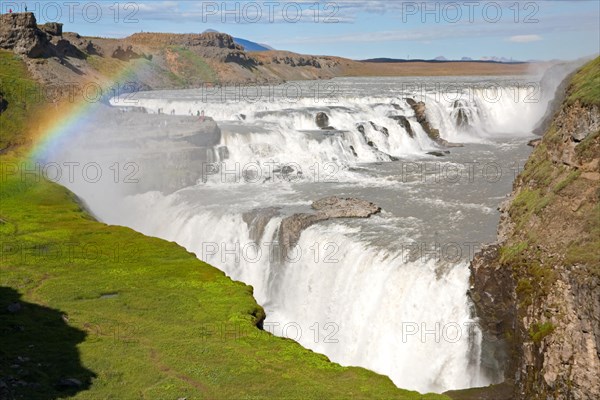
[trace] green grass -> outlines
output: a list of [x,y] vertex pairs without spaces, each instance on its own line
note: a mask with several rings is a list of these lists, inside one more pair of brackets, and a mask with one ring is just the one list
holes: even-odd
[[505,264],[509,263],[514,262],[522,257],[523,253],[528,247],[528,242],[518,242],[510,246],[505,246],[500,248],[500,263]]
[[560,193],[560,192],[572,183],[581,175],[581,171],[577,170],[574,170],[569,173],[566,177],[553,187],[552,191],[556,194]]
[[600,105],[600,57],[597,57],[596,59],[587,64],[581,69],[577,73],[573,78],[569,96],[567,101],[570,105],[578,101],[585,105]]
[[32,116],[39,108],[42,101],[42,94],[37,83],[30,79],[27,73],[26,67],[19,57],[10,52],[0,50],[0,93],[8,103],[8,107],[0,116],[0,150],[8,147],[25,143],[27,139],[21,134],[25,131],[27,124],[31,122]]
[[511,217],[516,224],[518,230],[523,229],[533,215],[539,215],[542,210],[552,202],[554,194],[543,193],[540,189],[531,190],[533,189],[522,189],[512,202],[509,212]]
[[[144,236],[128,228],[107,225],[97,222],[83,209],[74,195],[63,187],[31,175],[22,176],[12,168],[23,160],[13,153],[0,158],[0,376],[4,383],[9,383],[12,393],[0,392],[0,397],[33,400],[47,400],[67,397],[92,400],[173,399],[448,399],[440,395],[424,395],[396,388],[390,379],[361,368],[342,367],[288,339],[278,338],[256,327],[265,315],[252,296],[252,288],[229,279],[220,271],[202,262],[177,244]],[[14,108],[15,123],[10,126],[10,139],[18,141],[25,135],[26,121],[31,117],[26,107]],[[1,52],[3,72],[13,74],[15,79],[27,79],[26,70]],[[56,384],[65,378],[74,378],[82,383],[80,388],[62,388]],[[20,311],[8,312],[8,306],[20,301]],[[11,93],[9,81],[3,79],[1,90]]]
[[178,55],[178,63],[180,63],[180,68],[177,72],[179,76],[187,82],[198,81],[201,83],[207,82],[208,83],[216,83],[218,80],[216,73],[206,62],[203,57],[196,54],[187,48],[180,46],[170,46],[168,49]]

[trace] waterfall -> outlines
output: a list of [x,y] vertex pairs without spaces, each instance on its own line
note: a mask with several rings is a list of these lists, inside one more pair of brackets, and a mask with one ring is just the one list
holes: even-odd
[[[547,101],[535,100],[536,88],[526,83],[497,85],[495,91],[466,82],[449,92],[400,90],[387,80],[342,79],[336,82],[343,90],[324,100],[304,95],[291,101],[276,96],[264,101],[218,99],[210,101],[197,91],[160,91],[135,94],[135,106],[150,114],[188,116],[180,126],[201,126],[200,111],[215,119],[219,127],[212,143],[204,144],[210,157],[187,152],[192,143],[174,134],[180,120],[173,116],[168,135],[161,136],[161,124],[152,131],[152,141],[142,140],[152,129],[139,132],[129,126],[120,129],[100,123],[52,156],[54,161],[74,160],[77,156],[124,160],[150,160],[142,165],[152,170],[143,177],[154,182],[180,176],[182,170],[194,179],[175,190],[157,183],[154,190],[134,190],[64,181],[65,185],[83,198],[97,217],[107,223],[128,226],[143,233],[175,241],[235,279],[253,286],[255,297],[268,313],[263,327],[280,336],[287,336],[343,365],[361,366],[389,376],[400,387],[428,392],[494,384],[479,369],[481,335],[466,294],[469,287],[468,256],[450,260],[428,252],[418,257],[398,244],[419,244],[439,230],[445,236],[459,229],[453,224],[487,214],[485,222],[494,231],[497,220],[492,211],[500,197],[480,189],[482,200],[472,204],[464,198],[445,209],[438,190],[451,188],[398,181],[398,161],[431,160],[428,151],[444,150],[419,119],[413,103],[425,102],[427,122],[448,142],[484,147],[492,159],[502,159],[507,151],[525,140],[545,111]],[[293,256],[281,257],[274,248],[282,219],[294,213],[310,211],[310,203],[324,194],[356,195],[370,201],[381,190],[394,194],[380,197],[389,201],[382,214],[365,221],[341,220],[319,223],[303,231]],[[164,154],[169,154],[169,168],[151,169]],[[324,112],[328,127],[317,127],[316,116]],[[421,210],[440,210],[434,219]],[[123,148],[123,137],[136,137]],[[455,151],[462,157],[469,154],[467,148]],[[509,193],[511,179],[502,181]],[[114,106],[122,105],[121,99],[112,99]],[[138,113],[140,121],[148,118],[147,114]]]

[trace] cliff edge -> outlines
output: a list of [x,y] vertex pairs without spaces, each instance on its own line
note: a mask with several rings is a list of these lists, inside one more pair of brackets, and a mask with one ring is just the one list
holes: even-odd
[[498,243],[486,247],[476,256],[471,265],[472,277],[470,294],[475,304],[484,334],[484,352],[481,360],[491,374],[500,372],[498,379],[513,384],[513,399],[600,399],[600,76],[600,57],[586,65],[570,78],[565,97],[551,124],[515,182],[511,197],[502,207]]

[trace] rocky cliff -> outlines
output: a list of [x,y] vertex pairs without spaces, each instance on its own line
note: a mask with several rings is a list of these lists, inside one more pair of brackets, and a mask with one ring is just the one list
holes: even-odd
[[483,249],[472,262],[472,286],[470,291],[484,332],[484,352],[482,361],[490,373],[501,373],[497,378],[513,385],[513,399],[600,399],[600,148],[600,57],[588,64],[569,79],[565,97],[551,124],[515,182],[511,198],[503,205],[498,242]]
[[0,48],[12,50],[16,53],[33,57],[47,56],[52,54],[49,45],[50,41],[49,34],[38,27],[33,13],[14,13],[9,14],[4,14],[0,15]]

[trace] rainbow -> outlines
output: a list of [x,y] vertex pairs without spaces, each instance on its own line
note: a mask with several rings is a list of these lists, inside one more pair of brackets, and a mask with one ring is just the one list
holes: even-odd
[[32,161],[43,161],[56,150],[73,138],[84,133],[86,124],[94,114],[96,107],[102,102],[106,102],[108,99],[124,92],[124,82],[131,82],[136,76],[136,61],[132,60],[110,76],[104,78],[102,82],[88,81],[77,84],[76,91],[81,95],[53,105],[48,105],[38,121],[39,125],[32,145],[26,157]]

